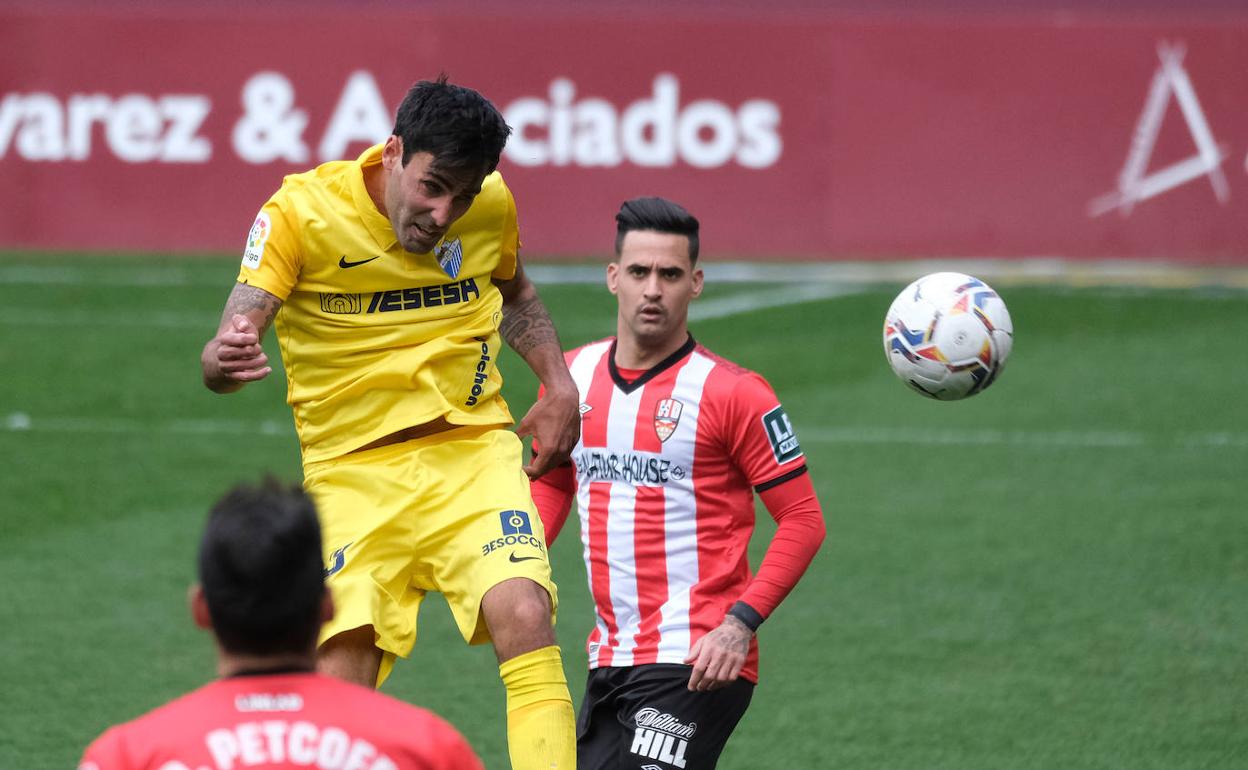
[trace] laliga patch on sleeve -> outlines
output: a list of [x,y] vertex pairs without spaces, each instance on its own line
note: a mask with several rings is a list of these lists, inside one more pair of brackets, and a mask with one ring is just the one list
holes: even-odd
[[258,215],[249,232],[247,242],[242,261],[243,266],[256,270],[260,265],[266,243],[271,231],[271,223],[269,215],[262,211]]
[[803,453],[790,421],[782,406],[778,406],[761,417],[772,450],[777,463],[782,464],[801,457]]

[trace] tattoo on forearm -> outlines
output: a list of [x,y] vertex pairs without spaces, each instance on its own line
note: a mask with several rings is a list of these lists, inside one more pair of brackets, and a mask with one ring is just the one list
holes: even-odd
[[559,344],[557,333],[548,312],[539,298],[535,297],[505,307],[499,331],[508,344],[523,357],[536,347],[545,343]]
[[237,284],[232,291],[227,301],[223,317],[228,318],[235,314],[246,314],[251,311],[260,310],[264,313],[263,322],[258,327],[257,331],[262,339],[282,304],[281,300],[265,291],[245,284]]

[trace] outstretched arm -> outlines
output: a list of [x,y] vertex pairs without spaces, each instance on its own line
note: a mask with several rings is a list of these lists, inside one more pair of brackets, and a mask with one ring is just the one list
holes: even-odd
[[516,431],[519,436],[534,436],[542,451],[524,470],[533,479],[566,461],[579,436],[580,427],[578,391],[567,367],[554,325],[535,288],[518,264],[515,276],[507,280],[494,280],[503,296],[503,315],[500,331],[505,340],[526,362],[541,382],[545,393],[518,424]]
[[216,336],[207,342],[201,354],[201,364],[205,386],[216,393],[231,393],[237,391],[246,383],[263,379],[272,371],[260,343],[283,301],[259,288],[239,283],[234,286],[227,300]]

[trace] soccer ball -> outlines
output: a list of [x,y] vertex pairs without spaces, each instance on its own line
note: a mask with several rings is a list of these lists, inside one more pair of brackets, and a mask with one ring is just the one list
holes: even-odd
[[1009,313],[1003,301],[991,287],[972,276],[951,272],[939,272],[919,278],[904,289],[890,306],[884,322],[883,345],[890,366],[900,379],[917,392],[937,400],[958,400],[983,391],[1000,376],[1012,347],[1013,327]]

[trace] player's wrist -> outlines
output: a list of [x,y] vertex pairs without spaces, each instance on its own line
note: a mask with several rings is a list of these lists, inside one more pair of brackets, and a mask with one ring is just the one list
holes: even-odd
[[556,400],[572,400],[579,403],[579,390],[569,374],[557,374],[549,377],[549,382],[543,381],[545,392],[544,397]]
[[762,615],[749,605],[742,601],[737,601],[729,609],[726,614],[726,617],[734,619],[739,622],[752,633],[756,632],[758,628],[762,623],[764,619]]

